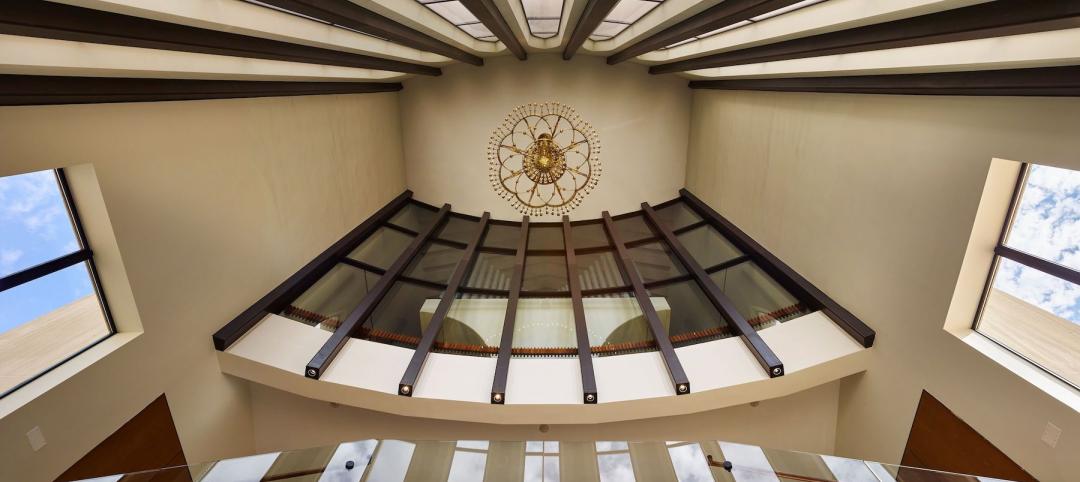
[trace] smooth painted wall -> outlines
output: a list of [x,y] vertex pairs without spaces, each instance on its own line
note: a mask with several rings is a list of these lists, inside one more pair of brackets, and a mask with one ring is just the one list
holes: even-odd
[[[213,333],[404,189],[397,93],[126,104],[0,108],[0,176],[72,165],[73,185],[116,320],[127,342],[97,349],[100,360],[58,382],[76,363],[68,364],[0,402],[0,480],[41,481],[53,479],[162,393],[166,393],[189,463],[252,453],[255,446],[248,385],[220,373],[211,339]],[[39,452],[32,452],[25,433],[39,425],[48,442]],[[48,382],[57,386],[29,401],[21,400]]]
[[[992,157],[1080,169],[1080,99],[905,96],[838,94],[695,91],[686,186],[877,331],[877,339],[866,374],[845,381],[841,387],[837,455],[899,462],[921,390],[927,390],[1041,481],[1074,480],[1080,469],[1080,413],[1000,365],[943,329]],[[1039,439],[1048,420],[1064,430],[1056,449],[1045,445]]]
[[[487,145],[492,132],[516,106],[553,100],[571,106],[598,131],[603,171],[596,188],[586,197],[584,203],[569,215],[574,219],[598,218],[603,209],[615,214],[640,209],[640,202],[656,203],[675,198],[684,181],[691,94],[684,79],[670,76],[649,76],[646,66],[630,63],[608,66],[602,57],[581,56],[566,62],[557,55],[531,55],[524,63],[508,56],[488,58],[482,68],[465,65],[447,65],[441,77],[408,79],[401,95],[401,112],[406,163],[406,183],[419,199],[437,205],[451,202],[454,211],[478,215],[489,210],[493,218],[517,220],[522,217],[508,202],[498,196],[488,180]],[[552,216],[532,216],[532,220],[559,220]]]

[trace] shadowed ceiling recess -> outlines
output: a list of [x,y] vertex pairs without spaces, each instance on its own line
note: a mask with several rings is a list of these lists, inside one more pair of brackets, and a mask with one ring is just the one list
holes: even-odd
[[304,369],[306,377],[319,379],[350,337],[414,349],[397,391],[410,397],[429,352],[497,358],[490,403],[503,404],[510,357],[576,357],[580,362],[584,404],[598,401],[592,357],[654,351],[661,355],[676,395],[692,390],[674,347],[739,336],[770,378],[784,375],[783,363],[757,331],[820,310],[865,348],[873,345],[875,332],[685,189],[678,198],[652,207],[644,202],[640,211],[590,220],[530,223],[527,216],[518,222],[470,216],[416,201],[404,192],[219,331],[213,337],[216,349],[224,351],[269,313],[333,332]]

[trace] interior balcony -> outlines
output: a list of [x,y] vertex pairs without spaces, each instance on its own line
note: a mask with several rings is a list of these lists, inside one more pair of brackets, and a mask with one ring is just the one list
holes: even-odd
[[410,416],[494,423],[597,423],[693,413],[787,395],[864,371],[874,331],[685,189],[673,200],[633,212],[589,220],[536,223],[490,219],[488,213],[475,217],[419,202],[407,190],[214,335],[222,372],[314,399]]

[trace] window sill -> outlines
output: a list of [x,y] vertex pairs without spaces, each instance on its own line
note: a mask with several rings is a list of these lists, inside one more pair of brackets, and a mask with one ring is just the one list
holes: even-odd
[[1080,413],[1080,392],[1027,360],[1004,348],[985,336],[971,329],[949,331],[969,346],[1013,373],[1074,410]]
[[124,332],[114,334],[99,342],[82,353],[59,365],[31,382],[0,399],[0,421],[14,412],[76,376],[85,369],[111,355],[139,337],[142,332]]

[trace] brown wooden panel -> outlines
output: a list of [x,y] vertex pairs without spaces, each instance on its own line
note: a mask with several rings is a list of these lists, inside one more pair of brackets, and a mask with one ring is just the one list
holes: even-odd
[[[923,391],[911,429],[901,464],[907,466],[1027,482],[1037,480],[1022,468],[934,397],[927,392]],[[897,478],[901,482],[919,482],[941,480],[937,474],[902,468]]]
[[[183,465],[187,463],[180,443],[165,395],[163,394],[156,399],[57,478],[56,481],[69,481]],[[178,470],[145,479],[157,481],[166,480],[173,481],[190,480],[186,470]]]

